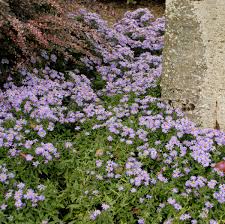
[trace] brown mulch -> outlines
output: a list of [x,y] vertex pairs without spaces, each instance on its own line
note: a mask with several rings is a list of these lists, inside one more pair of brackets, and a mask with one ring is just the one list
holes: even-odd
[[[163,0],[150,0],[140,1],[140,3],[134,5],[130,4],[126,4],[126,1],[118,0],[77,0],[73,1],[73,0],[69,3],[75,2],[74,7],[85,8],[89,11],[94,12],[99,14],[112,25],[113,24],[122,18],[125,12],[130,11],[136,10],[138,8],[147,8],[153,13],[156,18],[161,17],[164,15],[165,9],[165,3],[163,3]],[[71,8],[73,9],[73,7],[70,7]]]

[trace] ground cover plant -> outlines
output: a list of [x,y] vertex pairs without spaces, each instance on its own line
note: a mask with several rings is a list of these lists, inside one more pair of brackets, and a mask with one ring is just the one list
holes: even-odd
[[[37,62],[31,58],[31,65],[18,71],[20,79],[16,79],[16,73],[9,77],[0,93],[0,191],[0,223],[39,223],[43,224],[52,223],[118,223],[123,224],[168,223],[221,223],[225,220],[224,213],[225,193],[224,174],[214,168],[214,164],[224,159],[225,145],[225,134],[217,130],[199,128],[185,117],[181,111],[161,102],[159,83],[162,67],[163,36],[165,27],[164,18],[155,19],[147,9],[139,9],[133,12],[128,12],[120,22],[111,27],[96,14],[83,11],[69,14],[70,18],[92,27],[109,43],[110,47],[92,42],[98,57],[84,56],[80,58],[84,66],[78,67],[71,71],[62,71],[61,66],[62,61],[54,53],[43,50],[40,54],[41,59]],[[7,57],[1,60],[2,67],[8,63]]]

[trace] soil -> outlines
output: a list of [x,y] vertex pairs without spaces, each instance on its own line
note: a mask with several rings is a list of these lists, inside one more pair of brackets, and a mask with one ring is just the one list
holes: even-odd
[[130,11],[136,10],[138,8],[148,8],[153,14],[156,18],[164,16],[165,8],[165,4],[163,0],[141,0],[139,3],[135,4],[127,4],[126,1],[118,0],[75,0],[76,2],[76,7],[83,8],[85,8],[89,11],[97,13],[101,15],[104,19],[108,21],[111,26],[113,24],[122,18],[125,12]]

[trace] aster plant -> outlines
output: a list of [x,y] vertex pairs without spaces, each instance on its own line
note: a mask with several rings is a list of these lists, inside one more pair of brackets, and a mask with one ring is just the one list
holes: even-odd
[[[158,84],[161,73],[164,25],[164,18],[155,19],[147,9],[140,9],[126,13],[123,19],[111,27],[97,15],[83,10],[69,15],[71,19],[93,27],[110,46],[110,49],[100,43],[92,42],[98,57],[83,55],[79,58],[85,65],[85,70],[77,68],[68,72],[61,72],[53,68],[58,62],[58,56],[43,50],[39,56],[45,63],[39,64],[34,60],[30,59],[32,66],[18,70],[22,78],[19,85],[14,77],[10,76],[0,91],[0,147],[1,151],[0,170],[0,217],[1,223],[37,223],[136,223],[140,224],[149,223],[206,223],[213,224],[223,222],[224,218],[225,189],[224,173],[215,168],[215,163],[224,159],[225,141],[225,133],[211,129],[201,129],[183,115],[182,111],[172,107],[161,101]],[[1,63],[7,63],[6,57]],[[89,74],[96,74],[95,78]]]

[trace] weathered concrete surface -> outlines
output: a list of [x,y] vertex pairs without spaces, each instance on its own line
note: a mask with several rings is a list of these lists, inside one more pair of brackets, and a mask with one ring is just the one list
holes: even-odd
[[165,43],[163,69],[163,74],[161,82],[162,92],[162,98],[169,101],[173,106],[182,108],[186,112],[189,117],[203,127],[218,128],[225,130],[225,0],[167,0],[166,5],[166,13],[167,25],[165,39]]

